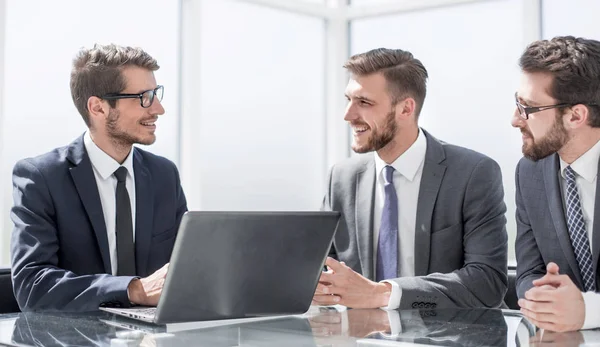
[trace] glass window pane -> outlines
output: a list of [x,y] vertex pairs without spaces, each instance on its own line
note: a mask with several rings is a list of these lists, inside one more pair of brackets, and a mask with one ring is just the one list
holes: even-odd
[[202,2],[200,53],[200,65],[199,96],[201,125],[197,132],[203,146],[197,149],[197,158],[202,164],[201,209],[278,210],[317,210],[322,200],[326,171],[325,165],[324,70],[324,24],[321,19],[294,14],[243,2],[206,0]]
[[423,62],[429,73],[427,97],[419,121],[420,125],[442,140],[479,151],[495,159],[501,166],[505,188],[505,199],[508,209],[509,257],[514,260],[514,240],[516,229],[514,214],[514,174],[517,161],[521,158],[521,148],[520,132],[509,125],[514,109],[513,96],[520,77],[517,61],[523,49],[521,21],[514,20],[521,17],[521,0],[510,0],[475,3],[353,21],[351,29],[351,52],[357,53],[380,47],[407,49]]

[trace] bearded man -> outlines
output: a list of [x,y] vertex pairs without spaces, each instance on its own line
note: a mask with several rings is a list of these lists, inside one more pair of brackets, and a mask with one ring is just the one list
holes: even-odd
[[516,106],[511,125],[521,130],[523,144],[522,148],[523,156],[516,169],[516,205],[517,235],[516,242],[517,274],[516,285],[519,304],[524,315],[540,328],[559,332],[600,328],[600,272],[599,268],[600,246],[600,207],[597,180],[600,158],[600,41],[565,36],[534,42],[528,46],[519,61],[522,72],[520,86],[515,96]]
[[97,45],[89,49],[82,49],[73,61],[70,83],[72,99],[88,130],[70,144],[33,158],[21,159],[13,169],[14,205],[10,214],[14,225],[11,242],[12,277],[15,296],[22,311],[95,311],[101,306],[128,307],[132,305],[156,306],[160,297],[181,218],[187,210],[186,199],[181,186],[177,168],[171,161],[133,146],[137,144],[148,145],[154,143],[157,118],[165,112],[162,104],[163,86],[157,85],[154,73],[159,67],[158,62],[142,49],[112,45]]
[[348,307],[393,309],[463,307],[501,307],[507,288],[507,240],[504,195],[500,167],[495,161],[475,151],[442,142],[418,126],[418,120],[425,98],[428,73],[422,63],[408,51],[381,48],[353,56],[343,65],[351,74],[346,91],[348,102],[344,119],[348,122],[354,133],[353,150],[360,154],[332,166],[329,175],[322,209],[340,211],[342,215],[326,265],[328,269],[322,273],[313,300],[314,304],[325,305],[340,304]]

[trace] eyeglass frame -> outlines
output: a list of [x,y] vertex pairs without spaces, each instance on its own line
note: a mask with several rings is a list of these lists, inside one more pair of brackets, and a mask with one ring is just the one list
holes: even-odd
[[552,105],[540,106],[526,106],[520,103],[518,98],[518,94],[519,93],[515,92],[515,101],[517,108],[519,111],[519,116],[524,119],[528,120],[530,114],[539,112],[550,109],[564,107],[571,107],[580,104],[588,106],[598,106],[598,103],[561,103]]
[[[113,100],[133,98],[140,98],[140,106],[143,108],[147,108],[151,107],[153,103],[159,89],[162,90],[161,98],[160,98],[159,102],[161,102],[164,95],[164,86],[159,84],[156,88],[147,90],[141,92],[136,94],[120,93],[110,93],[105,95],[101,97],[101,99],[108,100]],[[153,92],[150,100],[150,104],[148,106],[144,106],[143,101],[143,95],[148,92]]]

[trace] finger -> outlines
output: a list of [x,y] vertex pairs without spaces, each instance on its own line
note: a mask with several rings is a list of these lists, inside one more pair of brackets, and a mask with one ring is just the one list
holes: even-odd
[[525,299],[519,299],[518,304],[520,307],[532,312],[539,313],[554,313],[554,307],[551,303],[530,301],[530,300]]
[[319,279],[319,283],[326,284],[330,284],[334,283],[335,279],[335,274],[332,273],[322,272],[320,277]]
[[559,273],[559,267],[556,263],[552,262],[549,262],[546,268],[548,273],[554,274],[558,275]]
[[567,275],[548,274],[543,277],[539,279],[533,281],[534,286],[551,285],[557,287],[565,285],[568,285],[571,281],[568,275]]
[[525,317],[529,319],[533,319],[539,322],[546,323],[557,323],[558,317],[556,315],[548,313],[539,313],[528,310],[524,308],[521,308],[521,312]]
[[339,296],[335,295],[316,295],[313,297],[313,301],[317,303],[317,305],[334,305],[339,303],[341,299]]
[[335,272],[336,272],[340,271],[344,269],[344,264],[342,264],[336,260],[328,256],[325,264],[331,269]]
[[543,302],[550,302],[550,303],[558,301],[556,295],[557,297],[557,292],[555,287],[547,285],[540,287],[536,287],[532,288],[525,293],[525,299],[530,301]]
[[329,292],[326,285],[319,283],[315,291],[315,295],[322,294],[329,294]]

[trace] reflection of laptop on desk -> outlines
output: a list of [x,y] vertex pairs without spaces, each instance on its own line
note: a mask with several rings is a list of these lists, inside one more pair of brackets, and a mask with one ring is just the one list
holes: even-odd
[[281,315],[301,314],[308,310],[324,263],[333,239],[340,215],[338,212],[217,212],[199,211],[185,213],[180,224],[161,298],[156,308],[111,308],[103,307],[99,309],[127,317],[158,324]]

